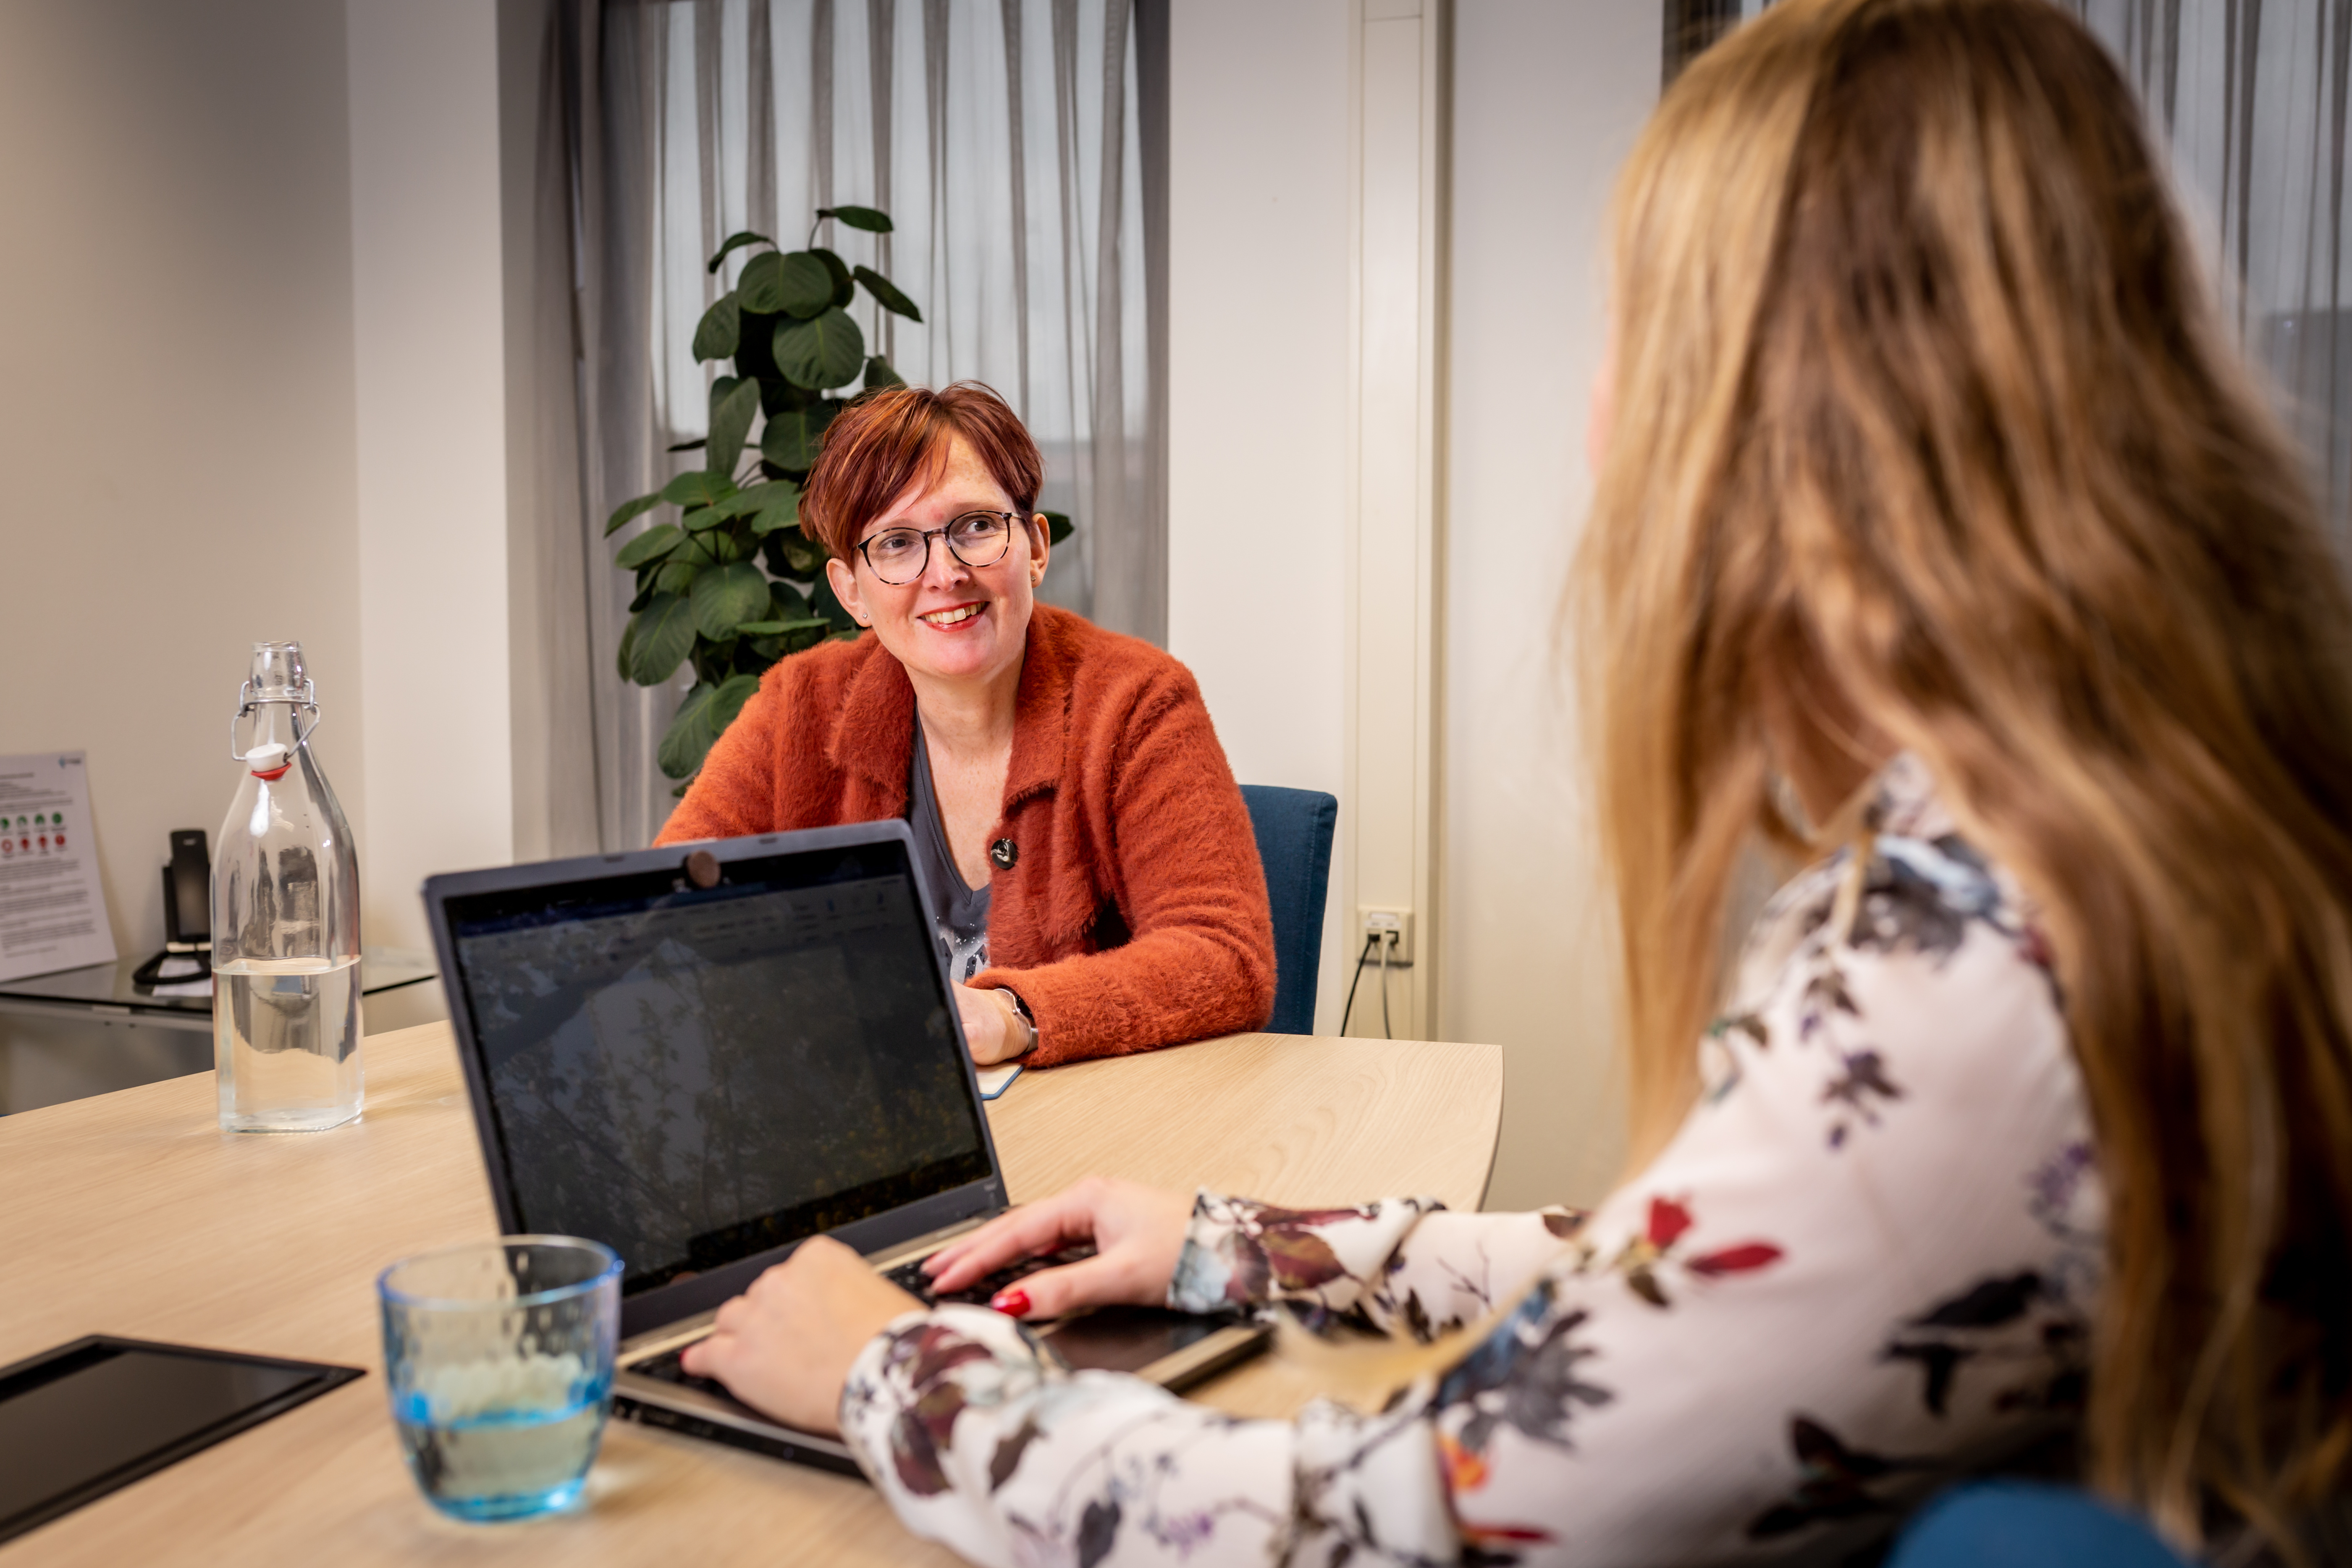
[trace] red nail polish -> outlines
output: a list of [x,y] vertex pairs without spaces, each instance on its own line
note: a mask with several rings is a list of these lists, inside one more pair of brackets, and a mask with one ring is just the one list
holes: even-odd
[[1009,1317],[1019,1318],[1025,1316],[1031,1309],[1031,1300],[1025,1289],[1015,1288],[1000,1293],[991,1300],[992,1309]]

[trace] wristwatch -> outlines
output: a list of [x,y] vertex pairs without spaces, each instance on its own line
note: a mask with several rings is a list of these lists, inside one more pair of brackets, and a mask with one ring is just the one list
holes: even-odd
[[1027,1041],[1014,1056],[1024,1056],[1036,1048],[1040,1037],[1034,1016],[1019,994],[1007,987],[997,987],[998,994],[1009,1001],[1015,1016],[1027,1031]]

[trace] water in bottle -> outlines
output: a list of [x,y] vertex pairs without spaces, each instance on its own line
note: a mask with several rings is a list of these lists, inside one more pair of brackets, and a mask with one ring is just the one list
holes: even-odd
[[219,1114],[223,1129],[239,1131],[318,1131],[356,1120],[363,1100],[357,867],[349,826],[308,742],[319,721],[314,686],[305,672],[299,643],[258,643],[231,728],[232,752],[245,771],[218,839],[213,868],[214,1008]]

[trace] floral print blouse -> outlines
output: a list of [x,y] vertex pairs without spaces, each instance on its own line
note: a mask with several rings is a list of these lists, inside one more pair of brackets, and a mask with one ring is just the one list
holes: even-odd
[[1660,1563],[1841,1552],[1878,1533],[1935,1481],[2046,1434],[2078,1403],[2101,1268],[2103,1211],[2079,1081],[2045,945],[2016,886],[1956,834],[1922,765],[1905,756],[1883,773],[1856,844],[1801,875],[1774,897],[1751,935],[1729,1008],[1701,1041],[1703,1094],[1672,1144],[1591,1213],[1458,1214],[1415,1197],[1304,1213],[1202,1193],[1169,1298],[1193,1311],[1284,1304],[1417,1340],[1486,1324],[1459,1362],[1372,1415],[1318,1403],[1289,1422],[1234,1419],[1127,1376],[1065,1371],[1017,1321],[955,1305],[901,1318],[864,1349],[840,1408],[850,1445],[908,1527],[982,1564]]

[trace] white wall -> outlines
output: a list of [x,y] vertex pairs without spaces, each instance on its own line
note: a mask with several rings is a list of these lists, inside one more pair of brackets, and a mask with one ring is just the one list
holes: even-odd
[[351,189],[358,424],[359,609],[365,684],[367,795],[374,808],[361,841],[366,923],[373,940],[415,948],[427,940],[416,887],[431,872],[506,863],[512,858],[514,831],[509,681],[506,426],[497,9],[484,0],[349,0]]
[[[1242,782],[1324,790],[1344,798],[1347,605],[1344,601],[1349,299],[1349,6],[1346,0],[1187,0],[1172,7],[1170,76],[1170,649],[1197,675],[1221,739]],[[1318,1031],[1337,1030],[1349,942],[1335,875],[1318,994]]]
[[1507,1049],[1505,1130],[1488,1204],[1500,1208],[1598,1198],[1622,1161],[1622,1104],[1615,1064],[1609,926],[1592,855],[1568,676],[1551,642],[1559,594],[1591,484],[1583,443],[1590,386],[1604,342],[1603,221],[1612,178],[1657,96],[1661,20],[1656,4],[1560,5],[1555,0],[1473,0],[1456,9],[1453,186],[1445,750],[1446,804],[1441,1031],[1446,1037],[1501,1043]]
[[0,538],[8,612],[0,617],[0,752],[87,748],[109,910],[126,957],[161,945],[160,865],[170,828],[216,828],[236,782],[225,730],[254,639],[302,640],[327,719],[317,750],[352,818],[362,854],[366,941],[423,945],[416,883],[430,869],[503,862],[511,851],[497,25],[493,7],[467,0],[43,0],[0,8],[0,201],[13,237],[0,251],[0,464],[11,478]]
[[297,0],[22,0],[0,8],[0,753],[87,748],[105,891],[119,952],[143,957],[163,941],[159,868],[171,828],[217,830],[237,782],[226,730],[254,639],[302,640],[328,720],[317,749],[363,845],[369,841],[355,517],[350,194],[341,9]]

